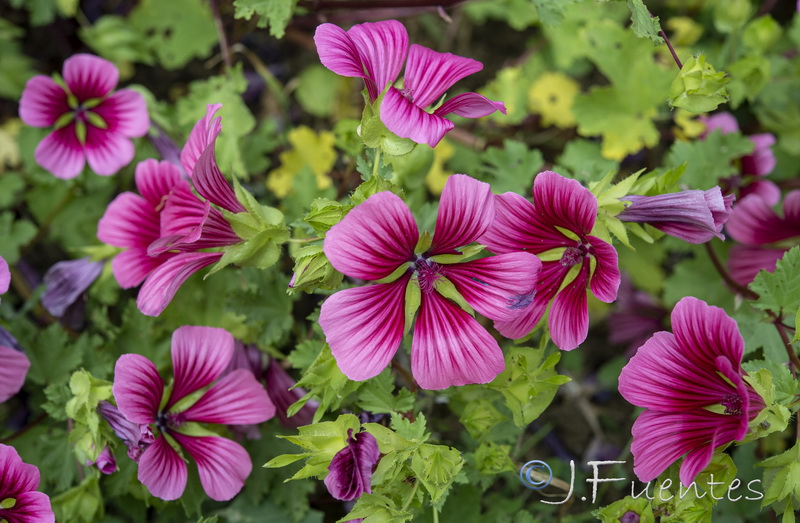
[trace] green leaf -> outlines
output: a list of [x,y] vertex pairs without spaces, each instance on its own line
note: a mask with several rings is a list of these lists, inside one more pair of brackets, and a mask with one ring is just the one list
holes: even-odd
[[642,0],[627,0],[627,5],[631,12],[631,27],[636,35],[642,38],[648,38],[656,44],[662,44],[663,40],[660,35],[661,27],[659,21],[659,17],[652,17]]
[[465,462],[457,449],[441,445],[424,444],[412,455],[411,468],[416,476],[431,496],[431,502],[436,503],[447,493]]
[[728,100],[728,94],[725,87],[730,81],[723,71],[717,72],[711,64],[706,62],[705,55],[701,54],[697,57],[691,57],[684,63],[680,72],[673,82],[669,92],[669,102],[672,107],[681,108],[693,113],[702,113],[712,111]]
[[258,16],[258,27],[264,28],[269,27],[270,33],[273,37],[281,39],[284,36],[286,27],[289,23],[297,4],[297,0],[234,0],[233,4],[235,8],[235,17],[250,20],[254,14]]
[[497,424],[506,419],[494,406],[491,402],[485,399],[473,399],[467,403],[459,418],[459,420],[473,438],[479,440],[491,431]]
[[529,149],[523,142],[507,139],[503,143],[503,147],[489,147],[481,157],[482,164],[478,173],[481,179],[490,183],[494,192],[500,193],[507,192],[527,193],[531,190],[533,178],[541,169],[544,164],[542,153],[537,149]]
[[671,148],[666,159],[667,167],[678,167],[685,163],[686,169],[681,179],[681,183],[694,189],[706,190],[717,184],[719,179],[727,177],[738,172],[738,166],[734,165],[734,160],[751,153],[755,145],[746,137],[737,132],[725,134],[716,129],[703,140],[687,141],[676,141]]
[[4,238],[0,245],[0,255],[10,264],[15,264],[19,258],[19,249],[32,239],[36,235],[37,229],[30,221],[22,219],[16,220],[13,212],[3,212],[0,216],[0,238]]
[[355,392],[363,383],[350,381],[339,369],[328,345],[326,343],[322,350],[315,360],[295,386],[303,388],[320,399],[320,406],[316,412],[314,418],[315,422],[319,420],[325,412],[338,408],[351,392]]
[[395,386],[393,376],[389,368],[376,377],[366,381],[358,390],[356,403],[361,409],[374,413],[407,412],[414,408],[414,396],[405,388],[400,389],[399,393],[395,396],[393,393]]
[[37,72],[33,69],[33,60],[21,52],[22,50],[18,39],[24,35],[24,31],[18,28],[5,19],[0,17],[0,54],[3,58],[3,64],[0,68],[0,98],[19,99],[28,79]]
[[655,523],[655,518],[653,512],[646,498],[641,497],[635,498],[628,496],[609,505],[593,511],[592,515],[597,518],[602,523],[618,523],[626,513],[631,512],[639,516],[638,523]]
[[789,312],[795,312],[800,305],[800,252],[800,247],[794,247],[784,255],[782,259],[777,261],[775,269],[772,273],[762,270],[753,281],[750,288],[759,294],[759,299],[754,302],[753,306],[761,310],[770,310],[781,316]]
[[66,404],[65,409],[67,416],[77,422],[87,426],[93,439],[97,440],[100,418],[96,411],[99,402],[112,398],[112,382],[97,379],[83,369],[73,373],[70,379],[69,386],[73,396]]
[[100,490],[98,477],[90,474],[81,484],[66,491],[52,498],[52,507],[58,521],[70,521],[88,523],[104,520],[105,507],[102,495]]
[[423,442],[427,440],[430,435],[426,432],[427,422],[425,417],[421,412],[417,417],[413,423],[410,419],[402,417],[396,413],[391,413],[391,426],[397,433],[401,437],[411,441],[419,442]]
[[332,200],[322,198],[318,198],[311,202],[311,209],[303,219],[303,221],[311,226],[317,234],[323,235],[332,227],[340,222],[353,206]]
[[542,24],[557,26],[561,25],[564,19],[564,12],[567,6],[582,1],[580,0],[533,0],[533,3],[536,8],[537,14]]
[[[68,336],[58,324],[53,324],[38,332],[33,342],[26,346],[27,354],[31,362],[31,366],[27,376],[28,380],[40,385],[45,385],[63,380],[64,374],[76,368],[83,360],[83,350],[79,343],[71,343]],[[86,340],[88,335],[84,334],[81,340]]]
[[352,520],[361,519],[366,523],[401,523],[412,520],[413,514],[406,510],[399,507],[388,497],[376,493],[369,494],[365,493],[359,497],[351,511],[344,517],[337,521],[337,523],[345,523]]

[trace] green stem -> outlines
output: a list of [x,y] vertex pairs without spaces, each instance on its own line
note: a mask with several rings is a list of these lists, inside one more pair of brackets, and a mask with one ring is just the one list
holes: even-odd
[[435,507],[433,507],[433,519],[434,523],[438,523],[439,521],[439,513],[437,508]]
[[372,176],[376,178],[378,171],[380,163],[381,155],[381,149],[376,149]]
[[402,511],[405,511],[410,505],[414,498],[420,482],[419,479],[415,478],[415,482],[410,495],[408,499],[403,505],[401,508]]
[[311,238],[290,238],[287,242],[294,243],[309,243],[315,241],[321,240],[323,238],[317,237],[313,237]]
[[274,96],[283,114],[285,121],[288,121],[288,115],[289,101],[288,97],[284,91],[284,87],[270,71],[261,59],[252,51],[240,43],[237,43],[231,46],[232,53],[239,53],[245,56],[251,64],[255,70],[264,80],[270,93]]

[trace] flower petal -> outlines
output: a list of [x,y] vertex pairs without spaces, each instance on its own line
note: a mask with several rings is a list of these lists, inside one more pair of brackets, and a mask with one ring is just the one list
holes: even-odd
[[434,291],[428,294],[423,294],[414,330],[411,359],[413,376],[422,388],[432,390],[442,389],[452,386],[491,382],[505,367],[503,354],[496,340],[473,318],[461,308]]
[[9,266],[5,259],[0,256],[0,294],[4,294],[8,291],[10,284],[11,278]]
[[785,218],[778,217],[767,201],[757,194],[751,194],[744,198],[733,207],[733,213],[726,225],[728,233],[735,241],[748,245],[763,245],[777,242],[800,235],[800,214],[793,212],[793,204],[800,195],[800,191],[793,191],[786,196],[784,203]]
[[188,183],[184,180],[180,180],[178,184],[171,190],[164,203],[160,216],[160,237],[148,246],[148,254],[154,256],[181,245],[194,243],[200,238],[205,223],[211,210],[210,203],[199,199],[191,190]]
[[171,349],[174,375],[174,382],[172,394],[167,404],[167,409],[184,397],[209,385],[217,379],[229,363],[233,355],[234,345],[233,336],[227,331],[220,328],[197,326],[184,326],[174,330]]
[[175,256],[175,253],[166,253],[155,256],[151,256],[147,254],[147,249],[142,247],[131,247],[115,256],[112,262],[112,268],[114,276],[121,288],[126,289],[138,286],[157,268],[169,259]]
[[230,425],[238,425],[262,423],[275,416],[275,407],[263,387],[249,370],[239,369],[233,371],[213,385],[195,404],[181,414],[185,420],[206,423],[214,423]]
[[160,403],[163,395],[164,383],[153,363],[145,357],[137,354],[123,354],[116,362],[112,392],[121,413],[132,423],[146,424],[155,422]]
[[324,481],[329,492],[334,498],[344,501],[351,501],[358,498],[364,493],[371,493],[371,480],[373,469],[380,458],[380,452],[375,437],[367,432],[362,432],[352,435],[352,429],[350,429],[347,445],[335,454],[328,468],[329,472]]
[[353,26],[347,33],[358,52],[368,76],[366,84],[371,99],[373,102],[385,88],[396,80],[404,64],[408,50],[408,36],[405,27],[399,22],[395,20],[389,20],[372,23],[364,23]]
[[222,257],[222,253],[208,252],[198,252],[196,253],[182,253],[170,258],[160,265],[148,276],[140,290],[137,300],[137,306],[142,313],[149,316],[158,316],[169,304],[182,284],[193,274],[203,268],[217,262]]
[[776,205],[781,199],[782,193],[780,188],[773,182],[761,179],[757,179],[745,187],[741,188],[740,193],[740,198],[743,198],[751,194],[757,194],[770,205]]
[[458,291],[473,308],[485,317],[495,320],[510,320],[518,316],[532,304],[538,277],[542,266],[541,262],[535,255],[524,252],[516,252],[489,257],[462,263],[442,266],[442,274],[453,283]]
[[194,437],[173,433],[175,439],[197,463],[200,480],[204,490],[208,496],[216,501],[226,501],[231,499],[240,492],[247,478],[252,471],[252,461],[246,450],[240,445],[226,438],[218,437]]
[[35,159],[38,164],[59,178],[70,179],[79,175],[83,170],[85,163],[84,149],[78,140],[75,131],[75,125],[72,123],[64,127],[55,130],[43,139],[38,145],[35,151]]
[[709,305],[693,297],[689,296],[681,299],[674,308],[671,317],[671,321],[676,340],[677,346],[683,355],[696,366],[709,369],[716,374],[716,356],[724,356],[735,365],[738,372],[744,351],[744,341],[734,320],[721,308]]
[[713,131],[719,129],[724,134],[734,133],[739,131],[738,123],[735,117],[731,113],[725,112],[721,112],[708,117],[701,117],[700,120],[706,126],[706,130],[703,136],[704,138]]
[[55,517],[51,505],[49,497],[44,493],[36,491],[28,491],[14,497],[15,501],[15,506],[4,514],[9,521],[13,523],[55,523]]
[[764,133],[760,134],[755,134],[748,137],[755,147],[751,155],[744,156],[741,160],[742,173],[760,176],[765,176],[773,171],[777,163],[772,148],[776,141],[775,135],[769,133]]
[[55,124],[60,116],[70,111],[67,101],[67,93],[52,78],[42,75],[36,75],[28,80],[19,103],[19,116],[25,124],[35,127],[49,127]]
[[414,44],[410,48],[407,61],[404,82],[404,90],[408,92],[415,105],[421,108],[425,108],[437,100],[453,85],[461,79],[482,70],[483,65],[475,60],[447,53],[440,53],[420,45]]
[[59,318],[64,315],[68,307],[78,299],[101,274],[104,264],[100,262],[93,262],[89,257],[76,260],[63,261],[55,264],[48,270],[44,277],[45,292],[41,295],[41,303],[50,314]]
[[596,197],[576,180],[570,179],[551,171],[543,171],[536,176],[533,189],[534,203],[536,210],[547,223],[569,230],[581,236],[589,234],[593,228],[597,214],[598,206]]
[[87,125],[87,135],[85,147],[86,158],[90,167],[96,174],[105,176],[114,174],[133,160],[134,154],[134,146],[130,139],[119,133]]
[[495,206],[494,197],[489,184],[461,174],[456,174],[449,177],[446,182],[441,197],[434,233],[428,254],[432,256],[439,254],[457,254],[456,248],[465,246],[475,241],[485,233],[490,226],[495,215]]
[[192,173],[192,182],[199,194],[212,203],[234,213],[246,212],[245,208],[238,200],[232,188],[225,179],[217,165],[215,157],[215,141],[212,141],[201,154]]
[[402,264],[413,260],[415,247],[419,237],[418,228],[410,211],[402,199],[390,192],[382,192],[372,196],[354,208],[337,224],[328,231],[324,243],[324,252],[335,269],[350,277],[369,280],[375,280],[387,277]]
[[178,499],[184,492],[188,477],[186,463],[167,441],[166,437],[162,434],[158,439],[145,450],[139,461],[138,479],[148,490],[154,496],[168,501]]
[[582,265],[576,278],[565,287],[558,292],[551,306],[548,321],[548,325],[553,342],[562,350],[572,350],[580,345],[585,340],[588,333],[588,306],[586,288],[589,281],[589,264],[586,260]]
[[287,408],[306,395],[306,391],[301,387],[294,387],[295,381],[281,366],[275,359],[271,359],[266,371],[265,380],[268,393],[276,408],[276,414],[282,424],[289,428],[295,428],[312,423],[313,417],[319,405],[316,401],[310,400],[296,413],[290,418],[287,413]]
[[104,243],[118,247],[146,247],[160,235],[160,218],[154,207],[142,197],[131,192],[124,192],[116,197],[109,205],[98,224],[98,239]]
[[396,352],[403,337],[405,324],[404,306],[406,289],[410,277],[408,273],[394,282],[341,290],[332,295],[323,303],[320,314],[319,323],[340,369],[350,380],[361,381],[377,376],[389,363]]
[[403,138],[408,138],[417,143],[426,143],[434,148],[448,131],[454,128],[454,123],[444,118],[427,112],[408,100],[395,87],[390,87],[383,99],[380,109],[380,118],[384,125],[394,134]]
[[533,204],[518,194],[509,192],[495,196],[496,214],[488,230],[478,239],[479,243],[487,245],[490,251],[496,253],[508,253],[523,250],[536,254],[557,248],[575,245],[575,241],[564,236],[553,227],[544,223]]
[[317,26],[313,37],[321,63],[324,67],[341,76],[367,78],[359,54],[354,43],[346,31],[332,23],[324,23]]
[[600,300],[606,303],[610,303],[615,302],[621,279],[621,276],[618,265],[618,257],[615,248],[610,244],[594,236],[587,236],[591,246],[591,251],[597,262],[591,278],[590,288],[593,294]]
[[142,197],[149,202],[153,209],[161,208],[164,199],[168,196],[173,187],[179,184],[182,178],[181,173],[178,167],[167,161],[158,161],[154,159],[147,159],[137,164],[135,171],[135,182],[138,190]]
[[63,71],[63,79],[70,90],[81,102],[91,99],[104,97],[118,84],[119,73],[116,67],[108,60],[89,54],[77,54],[72,56],[64,62]]
[[220,117],[214,118],[215,113],[222,107],[222,104],[208,104],[206,115],[196,122],[180,154],[181,163],[186,173],[191,174],[193,171],[198,159],[202,153],[216,138],[222,129]]
[[0,484],[0,495],[3,499],[16,497],[24,492],[36,490],[39,486],[40,476],[38,468],[33,465],[24,463],[15,448],[11,446],[0,444],[0,477],[3,481]]
[[434,115],[443,117],[448,114],[453,113],[459,116],[467,118],[478,118],[486,116],[498,111],[506,115],[506,108],[503,102],[498,102],[492,101],[479,94],[470,92],[461,94],[449,99],[433,112]]
[[0,361],[4,362],[0,368],[0,403],[4,402],[18,393],[24,384],[30,366],[30,362],[25,353],[4,345],[0,345]]
[[735,281],[743,285],[747,285],[753,281],[756,276],[761,270],[765,270],[770,273],[774,271],[776,266],[777,261],[781,259],[787,251],[786,249],[775,249],[737,245],[734,245],[731,249],[729,255],[728,264],[731,275]]
[[113,132],[127,138],[134,138],[144,136],[149,129],[150,121],[146,102],[140,93],[130,89],[122,89],[105,99],[96,107],[90,110],[103,119],[107,125],[109,132]]

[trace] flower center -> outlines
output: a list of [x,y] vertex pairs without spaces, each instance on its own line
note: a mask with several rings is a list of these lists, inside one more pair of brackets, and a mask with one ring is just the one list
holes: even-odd
[[430,261],[424,258],[418,258],[414,263],[414,273],[416,274],[421,291],[426,294],[429,294],[435,290],[435,281],[441,276],[440,272],[441,268],[439,264]]
[[726,394],[721,403],[725,408],[724,414],[728,414],[737,416],[741,416],[743,412],[742,410],[743,402],[742,398],[737,394],[730,393],[732,394]]
[[414,96],[413,91],[412,89],[402,88],[404,89],[400,89],[400,93],[407,99],[411,102],[415,101],[414,100]]
[[582,263],[584,257],[588,256],[588,246],[584,244],[580,244],[576,246],[567,247],[561,257],[560,264],[564,267],[571,267],[580,263]]

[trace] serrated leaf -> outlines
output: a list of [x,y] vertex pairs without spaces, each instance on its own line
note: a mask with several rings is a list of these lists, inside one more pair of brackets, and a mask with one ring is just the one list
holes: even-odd
[[642,0],[627,0],[627,5],[631,12],[631,27],[636,35],[642,38],[648,38],[656,44],[662,44],[663,40],[659,33],[661,29],[659,21],[659,17],[652,17]]
[[251,19],[253,15],[258,15],[258,27],[264,28],[269,27],[270,34],[276,38],[283,38],[286,27],[289,23],[297,4],[297,0],[234,0],[233,4],[235,8],[234,16],[237,18]]
[[750,288],[759,294],[759,299],[753,302],[753,306],[762,310],[770,310],[782,316],[786,311],[796,311],[800,304],[800,247],[794,247],[783,256],[776,264],[775,270],[771,273],[762,270],[753,281]]

